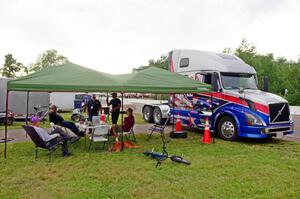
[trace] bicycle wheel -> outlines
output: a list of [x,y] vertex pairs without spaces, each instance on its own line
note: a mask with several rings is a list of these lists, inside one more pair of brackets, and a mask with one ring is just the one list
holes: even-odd
[[180,156],[172,155],[174,156],[170,156],[170,159],[175,162],[179,163],[183,163],[189,165],[191,164],[191,162],[185,159]]

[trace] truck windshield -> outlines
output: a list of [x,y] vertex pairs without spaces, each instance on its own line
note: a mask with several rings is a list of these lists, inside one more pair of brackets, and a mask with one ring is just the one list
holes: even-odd
[[228,73],[221,73],[221,78],[223,85],[224,89],[238,89],[242,88],[247,89],[257,89],[255,74],[246,74]]

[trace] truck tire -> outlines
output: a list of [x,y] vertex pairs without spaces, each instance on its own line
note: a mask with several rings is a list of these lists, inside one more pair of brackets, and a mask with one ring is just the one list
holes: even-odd
[[152,123],[153,121],[153,110],[151,106],[145,106],[143,109],[143,117],[144,121],[149,122],[147,123]]
[[227,141],[233,141],[237,140],[238,136],[238,134],[235,120],[231,117],[230,116],[226,116],[222,118],[221,118],[217,125],[217,132],[219,137]]
[[163,124],[165,120],[162,118],[162,113],[159,107],[155,107],[153,113],[153,119],[155,124]]

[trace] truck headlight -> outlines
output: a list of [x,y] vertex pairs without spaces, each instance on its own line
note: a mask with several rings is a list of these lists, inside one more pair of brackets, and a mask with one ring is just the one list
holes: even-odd
[[265,125],[264,124],[261,119],[249,113],[245,113],[246,118],[247,120],[247,124],[251,126],[256,125],[261,126]]

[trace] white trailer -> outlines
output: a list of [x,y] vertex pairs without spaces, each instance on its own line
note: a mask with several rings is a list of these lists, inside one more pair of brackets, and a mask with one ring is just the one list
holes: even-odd
[[[15,114],[15,119],[25,119],[26,115],[26,107],[27,92],[15,91],[10,91],[9,94],[9,110]],[[49,95],[49,93],[35,92],[30,92],[29,95],[29,103],[28,110],[29,114],[34,114],[35,112],[34,107],[41,106],[45,106],[49,105],[50,100]],[[6,100],[7,82],[13,78],[5,78],[1,77],[0,80],[0,111],[5,111]]]

